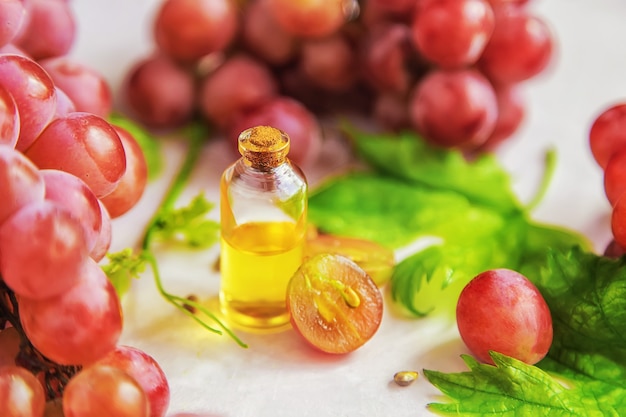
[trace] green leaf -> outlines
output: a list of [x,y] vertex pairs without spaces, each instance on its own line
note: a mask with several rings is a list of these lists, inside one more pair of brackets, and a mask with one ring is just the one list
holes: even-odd
[[591,385],[583,382],[554,377],[539,368],[492,351],[491,355],[495,365],[481,364],[467,354],[463,358],[470,371],[458,373],[445,373],[429,370],[424,371],[426,378],[452,400],[451,402],[428,404],[431,410],[442,415],[467,416],[496,415],[506,417],[525,417],[554,416],[558,417],[603,416],[620,416],[619,411],[626,409],[626,390],[600,384]]
[[441,190],[455,191],[464,196],[473,204],[484,205],[502,212],[520,211],[520,205],[511,188],[509,176],[502,168],[493,155],[483,155],[471,161],[467,160],[460,151],[432,147],[414,132],[404,132],[400,134],[368,134],[346,126],[344,128],[353,140],[356,151],[367,163],[381,172],[412,183],[426,186]]
[[194,248],[206,248],[211,246],[217,242],[219,234],[219,223],[206,217],[207,214],[214,208],[214,204],[206,199],[202,193],[194,198],[187,206],[179,208],[167,208],[160,211],[157,219],[155,220],[152,232],[154,238],[158,238],[162,241],[177,242],[187,245]]
[[126,130],[133,136],[140,146],[146,159],[149,180],[153,180],[161,174],[164,164],[159,141],[150,133],[144,128],[132,120],[119,114],[114,113],[109,116],[109,122]]
[[108,263],[101,266],[105,273],[113,285],[119,297],[122,297],[129,290],[133,279],[138,279],[140,275],[145,269],[146,265],[146,261],[141,253],[134,253],[131,248],[126,248],[118,252],[107,254]]

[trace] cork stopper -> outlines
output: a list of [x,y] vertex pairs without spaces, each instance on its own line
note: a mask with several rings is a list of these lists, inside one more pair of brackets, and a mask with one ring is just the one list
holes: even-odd
[[284,162],[289,151],[290,144],[288,135],[281,130],[268,126],[256,126],[243,131],[239,136],[238,141],[238,148],[240,153],[250,164],[253,167],[260,170],[276,167]]

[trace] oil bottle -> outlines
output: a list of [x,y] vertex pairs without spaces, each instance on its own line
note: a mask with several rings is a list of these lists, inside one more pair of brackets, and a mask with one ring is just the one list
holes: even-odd
[[289,321],[285,300],[287,283],[302,262],[306,230],[307,200],[307,181],[301,170],[287,158],[290,146],[289,136],[277,128],[266,126],[258,126],[243,131],[238,138],[238,148],[242,157],[224,171],[220,185],[221,246],[220,265],[221,276],[220,303],[221,310],[231,325],[251,331],[263,331],[278,330],[288,327]]

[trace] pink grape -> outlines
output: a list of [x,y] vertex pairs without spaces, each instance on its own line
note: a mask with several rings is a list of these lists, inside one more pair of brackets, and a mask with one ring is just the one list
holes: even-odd
[[143,59],[136,63],[129,73],[124,85],[124,99],[132,116],[145,125],[155,128],[170,128],[179,126],[191,119],[194,110],[195,82],[190,72],[178,65],[166,56],[157,54]]
[[56,85],[55,88],[57,98],[57,102],[54,117],[54,119],[58,118],[62,118],[72,113],[77,111],[75,105],[67,94]]
[[25,20],[26,12],[23,1],[19,0],[4,0],[0,2],[0,22],[3,22],[0,26],[0,46],[3,46],[11,42],[19,32]]
[[235,36],[238,26],[237,8],[234,0],[163,0],[157,12],[154,23],[154,38],[160,50],[177,61],[189,63],[194,62],[209,54],[220,51],[227,47]]
[[201,111],[212,123],[223,128],[233,123],[233,119],[242,113],[251,110],[277,95],[278,86],[268,67],[262,62],[247,55],[239,54],[229,58],[212,73],[205,77],[200,87],[199,100],[199,106]]
[[545,357],[551,345],[553,336],[552,319],[548,305],[535,285],[520,273],[507,269],[493,269],[479,274],[468,283],[460,294],[456,311],[457,323],[460,335],[467,347],[479,361],[494,364],[488,351],[495,351],[532,365]]
[[28,0],[28,18],[20,32],[16,37],[14,43],[34,59],[38,60],[67,54],[73,45],[76,35],[76,24],[73,12],[69,4],[63,1],[45,0]]
[[63,397],[63,411],[65,417],[101,417],[105,416],[126,417],[149,417],[149,405],[146,395],[136,381],[130,376],[121,370],[111,366],[101,365],[93,365],[82,370],[73,377],[66,386]]
[[305,166],[313,163],[318,157],[321,150],[321,129],[316,118],[306,107],[296,100],[285,96],[278,96],[258,107],[246,113],[236,120],[229,130],[234,152],[237,148],[237,138],[242,131],[248,128],[261,125],[273,126],[287,133],[290,138],[290,145],[289,158],[298,165]]
[[340,34],[335,34],[319,39],[312,39],[303,41],[301,47],[299,62],[299,67],[303,74],[315,85],[326,89],[330,91],[345,91],[355,84],[356,80],[356,61],[355,52],[353,46],[348,39]]
[[145,189],[147,182],[147,163],[140,145],[128,131],[120,127],[114,126],[123,144],[126,158],[126,170],[120,181],[116,187],[112,192],[101,198],[101,201],[106,208],[111,218],[116,218],[128,212],[140,199]]
[[0,368],[0,415],[3,417],[43,417],[46,402],[44,390],[42,385],[34,375],[24,368],[16,366],[5,366]]
[[14,148],[18,139],[20,128],[20,121],[18,109],[14,99],[7,89],[0,85],[0,145],[8,145]]
[[111,218],[103,203],[99,199],[100,213],[101,211],[102,224],[98,238],[96,242],[89,255],[94,260],[98,262],[104,258],[108,251],[112,242],[112,227]]
[[26,152],[26,156],[32,160],[40,169],[56,169],[68,172],[76,176],[85,182],[98,198],[103,197],[114,190],[126,169],[126,159],[123,146],[119,137],[114,128],[105,120],[97,115],[81,112],[70,113],[65,117],[56,119],[50,123]]
[[20,152],[7,145],[0,145],[0,195],[2,195],[2,204],[0,204],[0,224],[2,224],[8,217],[19,209],[31,203],[43,201],[45,193],[45,186],[43,178],[36,166]]
[[356,0],[269,0],[268,5],[276,20],[283,29],[294,35],[304,37],[322,37],[330,35],[338,30],[350,17],[351,12],[357,7]]
[[36,299],[43,299],[58,295],[68,290],[78,282],[87,253],[84,229],[78,218],[73,217],[68,210],[50,201],[27,204],[8,218],[0,226],[0,272],[7,285],[20,296]]
[[170,398],[170,388],[165,374],[155,359],[144,351],[130,346],[117,346],[115,350],[96,363],[99,365],[108,365],[122,370],[134,379],[141,387],[145,393],[150,404],[150,417],[163,417],[168,409]]
[[112,112],[112,93],[111,89],[103,75],[98,71],[82,63],[65,56],[40,60],[39,63],[48,73],[57,87],[63,90],[74,104],[76,111],[92,113],[105,118]]
[[514,83],[526,80],[542,72],[549,65],[553,52],[553,37],[551,31],[545,22],[537,16],[531,14],[526,8],[514,5],[495,7],[495,27],[491,37],[480,58],[477,65],[489,79],[500,84]]
[[481,55],[494,29],[495,24],[493,11],[489,3],[485,0],[429,0],[418,12],[412,25],[412,38],[419,51],[424,57],[442,68],[459,68],[474,64]]
[[114,350],[122,330],[122,314],[119,299],[110,281],[97,263],[88,258],[84,266],[79,282],[67,291],[57,296],[40,300],[25,298],[19,300],[20,319],[25,332],[30,341],[39,351],[50,359],[62,365],[87,365],[102,358]]
[[589,143],[592,154],[595,160],[600,167],[604,169],[614,153],[623,148],[626,148],[626,103],[617,103],[602,111],[594,120],[589,132]]
[[416,87],[410,100],[410,115],[415,127],[431,142],[437,145],[446,147],[459,146],[466,146],[475,147],[485,142],[494,129],[497,121],[498,107],[496,95],[492,86],[487,79],[477,71],[470,69],[460,70],[435,70],[421,80]]
[[18,55],[0,55],[0,83],[12,96],[16,103],[20,119],[20,131],[16,148],[22,152],[27,149],[50,121],[55,113],[56,103],[55,87],[53,81],[44,69],[37,63],[31,59]]
[[64,171],[52,169],[45,169],[40,171],[43,177],[46,189],[45,196],[46,200],[54,202],[68,211],[74,218],[79,219],[83,227],[85,233],[86,245],[88,252],[94,247],[102,225],[102,221],[98,199],[84,181],[74,175]]
[[280,27],[269,8],[268,0],[258,0],[248,3],[243,18],[241,29],[241,35],[242,41],[246,48],[261,59],[270,64],[275,65],[281,65],[286,63],[295,56],[297,49],[297,37],[289,33]]

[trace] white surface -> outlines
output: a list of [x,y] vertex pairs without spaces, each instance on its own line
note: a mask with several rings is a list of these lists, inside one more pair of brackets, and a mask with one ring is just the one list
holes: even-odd
[[[452,371],[465,369],[458,355],[465,352],[454,328],[447,328],[434,320],[402,320],[386,310],[381,329],[370,342],[353,354],[337,357],[319,354],[305,346],[292,331],[262,336],[238,333],[251,347],[246,350],[239,348],[230,338],[211,335],[184,317],[157,295],[150,274],[145,274],[125,301],[126,321],[123,342],[142,348],[155,357],[168,375],[172,394],[170,412],[203,412],[215,417],[309,416],[326,417],[355,416],[428,416],[425,405],[436,399],[437,391],[421,376],[412,386],[401,388],[391,382],[394,373],[401,370],[421,370],[425,368]],[[552,25],[558,40],[558,56],[549,72],[526,85],[528,117],[518,135],[501,149],[500,158],[512,174],[516,190],[522,199],[530,198],[541,174],[543,152],[549,147],[558,148],[559,162],[554,181],[545,200],[535,213],[537,219],[579,230],[593,239],[598,250],[602,250],[609,239],[609,207],[603,193],[601,172],[594,162],[588,149],[587,134],[591,121],[603,109],[613,102],[626,99],[626,25],[626,3],[622,0],[535,0],[532,8]],[[71,54],[103,71],[115,89],[131,63],[152,49],[150,22],[158,0],[118,0],[100,1],[74,0],[73,4],[78,18],[79,36]],[[178,295],[196,294],[215,305],[219,277],[209,270],[218,253],[215,249],[201,253],[164,251],[159,259],[166,288]],[[168,179],[166,175],[151,186],[138,206],[128,215],[114,222],[114,250],[133,244],[153,210]],[[215,185],[227,162],[221,144],[214,144],[205,150],[204,159],[186,196],[194,195],[198,188],[206,189],[210,199],[217,203]],[[178,149],[169,149],[168,173],[172,173],[182,156]]]

